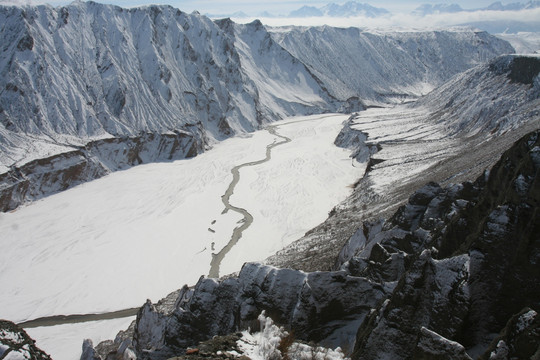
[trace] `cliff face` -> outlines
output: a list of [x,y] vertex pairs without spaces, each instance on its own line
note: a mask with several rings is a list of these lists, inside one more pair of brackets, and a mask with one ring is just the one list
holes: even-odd
[[[538,173],[540,168],[540,133],[537,131],[526,136],[505,153],[491,171],[476,181],[443,189],[434,184],[429,184],[411,197],[408,204],[400,209],[383,227],[381,232],[369,235],[383,240],[374,245],[363,249],[346,265],[353,274],[370,278],[380,277],[397,284],[391,296],[378,306],[360,328],[353,358],[360,359],[380,358],[386,356],[400,358],[435,358],[433,352],[440,352],[439,358],[467,358],[462,349],[467,348],[471,356],[477,357],[485,351],[489,359],[491,349],[487,349],[495,334],[505,335],[508,321],[523,311],[537,317],[525,308],[537,309],[540,292],[539,280],[540,228]],[[540,348],[514,342],[508,346],[508,357],[527,353],[526,359]],[[447,345],[434,351],[433,342],[443,343]],[[539,326],[532,321],[519,332],[532,330],[528,326]]]
[[[415,359],[464,359],[495,356],[527,358],[538,352],[538,300],[540,296],[540,227],[538,177],[540,166],[540,130],[524,137],[505,153],[493,168],[475,181],[442,188],[437,183],[429,183],[412,195],[407,203],[385,222],[367,223],[349,243],[340,271],[307,273],[255,264],[246,264],[238,276],[222,280],[202,278],[194,288],[183,287],[172,310],[148,303],[139,311],[133,336],[117,339],[117,345],[134,352],[138,358],[160,359],[183,353],[186,348],[215,335],[222,335],[247,328],[262,310],[303,339],[341,346],[352,351],[352,359],[404,358]],[[356,336],[347,336],[346,328],[358,329]]]
[[71,151],[62,153],[43,159],[34,160],[0,175],[0,211],[8,211],[16,208],[21,204],[38,199],[46,195],[61,191],[82,183],[96,179],[117,170],[121,170],[139,164],[160,161],[165,161],[193,157],[205,150],[205,140],[202,134],[195,132],[178,131],[165,134],[158,134],[148,133],[130,137],[126,136],[92,141],[83,146],[75,147]]

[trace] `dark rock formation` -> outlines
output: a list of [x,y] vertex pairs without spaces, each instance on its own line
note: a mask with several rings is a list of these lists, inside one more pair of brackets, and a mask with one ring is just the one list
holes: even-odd
[[28,335],[24,330],[12,322],[4,320],[0,320],[0,359],[20,359],[43,360],[51,360],[51,357],[35,345],[35,341],[31,338]]
[[[384,226],[378,237],[382,240],[369,251],[363,250],[347,264],[353,274],[372,278],[379,277],[398,263],[403,271],[391,296],[379,305],[359,329],[354,359],[371,359],[386,356],[393,358],[434,358],[426,355],[426,331],[433,332],[447,340],[448,353],[435,358],[460,358],[454,351],[462,352],[455,343],[470,350],[471,354],[484,350],[494,334],[512,327],[506,323],[525,307],[537,308],[540,297],[540,270],[538,266],[540,250],[540,227],[538,174],[540,167],[540,132],[536,131],[526,136],[505,153],[491,171],[475,182],[442,189],[433,184],[429,184],[411,197],[409,203],[400,209]],[[525,350],[518,350],[535,353],[530,346]]]
[[369,162],[373,154],[380,150],[379,146],[375,144],[368,144],[366,143],[368,136],[366,133],[352,128],[353,121],[355,116],[353,114],[344,124],[342,129],[336,138],[334,142],[336,146],[352,150],[350,157],[359,162]]

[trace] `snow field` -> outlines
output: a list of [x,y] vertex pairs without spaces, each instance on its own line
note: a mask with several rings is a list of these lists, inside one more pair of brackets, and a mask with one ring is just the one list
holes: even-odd
[[442,160],[447,158],[457,151],[455,147],[455,141],[448,139],[440,126],[429,119],[423,109],[408,109],[401,106],[393,108],[374,108],[361,112],[354,120],[353,128],[368,133],[368,142],[380,144],[383,148],[373,156],[378,159],[385,159],[382,163],[375,166],[377,176],[369,176],[372,183],[371,189],[382,195],[386,194],[389,190],[402,183],[404,179],[408,179],[417,176]]
[[110,320],[86,322],[75,324],[69,324],[50,327],[42,327],[25,329],[29,336],[36,340],[36,346],[42,349],[50,355],[55,360],[75,360],[79,359],[82,353],[82,342],[81,335],[84,334],[84,338],[91,339],[95,345],[102,341],[115,338],[119,329],[127,329],[135,317],[127,317],[118,319]]
[[[234,138],[216,145],[214,149],[193,159],[172,162],[143,165],[119,172],[46,198],[10,213],[0,214],[1,251],[0,256],[0,282],[4,295],[0,300],[0,316],[17,322],[44,316],[77,313],[104,312],[139,306],[148,298],[155,301],[187,283],[194,284],[202,274],[207,274],[211,256],[212,241],[218,249],[226,244],[234,226],[242,218],[233,212],[222,215],[223,206],[221,197],[232,178],[229,169],[240,162],[255,160],[264,157],[266,145],[275,139],[266,132],[261,131],[248,138]],[[215,233],[208,231],[211,226]]]

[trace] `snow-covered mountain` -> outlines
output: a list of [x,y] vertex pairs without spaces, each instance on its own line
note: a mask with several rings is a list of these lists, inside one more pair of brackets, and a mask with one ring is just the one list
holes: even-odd
[[[54,192],[129,165],[145,162],[144,157],[127,153],[139,152],[140,147],[129,143],[140,143],[142,132],[154,137],[167,138],[165,146],[157,141],[151,151],[151,158],[163,160],[177,158],[196,155],[213,142],[236,133],[253,131],[261,124],[299,113],[317,113],[337,110],[338,104],[300,62],[275,42],[261,24],[237,25],[227,20],[215,22],[196,13],[189,15],[167,6],[139,8],[129,10],[90,2],[77,2],[65,7],[1,7],[2,37],[6,40],[1,54],[0,103],[0,165],[4,176],[2,208],[12,208],[25,199],[33,199],[44,193]],[[52,167],[55,172],[79,164],[70,174],[45,175],[57,185],[43,186],[42,182],[28,182],[27,172],[36,173],[34,162],[44,158],[56,159]],[[40,175],[52,166],[42,161]],[[57,156],[63,152],[77,156],[63,155],[66,159],[60,162]],[[34,167],[34,171],[20,169],[24,166]],[[119,143],[119,147],[111,148],[111,143]],[[114,140],[130,138],[128,142]]]
[[536,0],[531,0],[524,3],[517,2],[504,5],[499,1],[493,3],[486,7],[471,9],[463,9],[459,4],[422,4],[413,11],[413,14],[423,16],[432,14],[464,12],[487,11],[517,11],[531,9],[535,9],[540,7],[540,1]]
[[539,8],[540,6],[540,1],[536,0],[530,0],[529,2],[523,3],[516,2],[516,3],[503,4],[499,1],[495,2],[488,6],[484,8],[485,10],[508,11],[513,11],[527,9],[532,9]]
[[386,32],[380,33],[353,28],[346,29],[324,26],[303,28],[299,27],[291,28],[286,31],[278,28],[270,30],[275,40],[298,59],[307,65],[310,70],[325,86],[332,95],[340,99],[356,96],[366,103],[379,105],[383,103],[397,102],[427,93],[457,73],[487,61],[497,53],[510,53],[514,50],[504,41],[493,41],[493,37],[487,33],[468,30],[412,32]]
[[366,3],[361,3],[357,1],[349,1],[342,4],[330,3],[322,7],[317,8],[317,7],[305,5],[298,9],[289,13],[288,17],[315,17],[320,16],[343,17],[352,17],[356,16],[373,17],[377,17],[386,15],[391,13],[388,10],[372,6]]
[[1,209],[12,209],[21,203],[139,163],[194,156],[215,142],[234,134],[252,131],[263,124],[292,115],[360,110],[364,101],[379,104],[425,93],[453,75],[495,56],[514,51],[507,43],[482,32],[458,31],[407,33],[367,33],[357,29],[307,28],[267,29],[258,21],[245,25],[236,24],[228,19],[213,21],[197,13],[187,14],[168,6],[153,6],[129,9],[89,2],[75,2],[69,6],[56,8],[50,6],[24,7],[0,6],[1,36],[5,41],[0,54],[0,136]]
[[323,11],[319,8],[312,6],[305,5],[300,8],[289,13],[289,17],[315,17],[324,16],[324,15]]
[[[247,31],[245,26],[228,26],[226,22],[217,23],[197,14],[188,15],[167,6],[126,9],[89,2],[76,2],[68,6],[56,9],[48,6],[30,7],[1,7],[2,36],[6,41],[2,52],[1,81],[2,165],[18,164],[26,156],[5,145],[17,135],[26,134],[62,145],[79,144],[88,139],[137,134],[142,131],[163,133],[200,124],[211,138],[219,139],[234,133],[253,130],[262,122],[274,120],[292,111],[317,112],[333,108],[332,101],[302,65],[279,46],[273,46],[269,36],[254,61],[279,61],[281,80],[287,80],[288,89],[296,93],[294,100],[281,98],[291,93],[281,91],[268,94],[269,88],[259,89],[260,83],[254,82],[246,71],[237,43],[235,31]],[[263,26],[255,23],[249,28],[254,40],[262,42],[267,34]],[[269,66],[256,64],[262,77]]]
[[446,4],[423,4],[416,8],[412,13],[416,15],[423,16],[431,14],[444,13],[455,13],[464,11],[460,5],[456,4]]

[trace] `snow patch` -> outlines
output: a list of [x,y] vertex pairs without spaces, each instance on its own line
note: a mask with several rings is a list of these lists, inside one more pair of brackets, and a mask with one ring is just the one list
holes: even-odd
[[294,341],[294,338],[282,327],[275,325],[272,319],[265,316],[264,310],[258,318],[260,325],[261,331],[252,334],[248,331],[242,332],[242,337],[237,343],[238,347],[242,350],[244,354],[253,360],[281,359],[285,358],[303,360],[338,360],[347,359],[344,355],[340,348],[329,349],[318,346],[312,346]]

